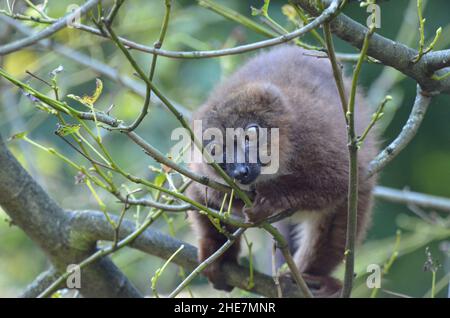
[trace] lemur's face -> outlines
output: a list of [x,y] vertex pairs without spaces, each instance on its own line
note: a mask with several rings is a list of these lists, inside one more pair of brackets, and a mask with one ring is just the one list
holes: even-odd
[[243,185],[247,185],[253,183],[260,175],[263,162],[259,153],[259,140],[260,131],[263,131],[256,122],[248,125],[245,129],[240,128],[232,130],[236,133],[231,133],[230,129],[226,135],[225,142],[222,146],[223,152],[222,156],[223,162],[219,164],[230,177],[236,180]]
[[[204,145],[215,160],[224,170],[228,175],[242,185],[249,185],[276,174],[280,165],[280,146],[287,146],[280,142],[280,134],[287,134],[288,127],[286,121],[289,117],[279,90],[266,84],[252,84],[246,86],[214,105],[202,121],[204,125],[203,136]],[[286,137],[284,143],[288,142]]]

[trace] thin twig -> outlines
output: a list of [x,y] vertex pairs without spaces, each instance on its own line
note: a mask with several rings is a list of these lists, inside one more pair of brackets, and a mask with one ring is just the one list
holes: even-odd
[[65,17],[58,20],[53,24],[45,29],[37,33],[25,38],[12,43],[7,44],[0,47],[0,56],[8,54],[22,49],[34,44],[40,40],[47,38],[66,27],[76,18],[82,16],[99,3],[100,0],[88,0],[85,4],[78,8],[74,11],[66,15]]
[[[193,246],[187,243],[155,230],[149,228],[128,246],[146,253],[152,255],[165,259],[169,258],[178,249],[181,244],[186,246],[172,262],[180,266],[190,271],[195,269],[199,264],[197,260],[198,250]],[[73,231],[90,240],[99,240],[112,241],[113,237],[113,231],[107,222],[105,221],[102,213],[93,211],[71,211]],[[227,284],[240,288],[244,290],[248,290],[248,279],[249,269],[244,266],[225,263],[223,268],[224,276],[226,280]],[[275,286],[272,277],[261,273],[255,270],[254,275],[254,279],[255,285],[251,291],[254,293],[269,297],[276,297],[277,295]],[[283,295],[286,297],[301,297],[302,293],[294,283],[290,280],[282,281]],[[124,220],[120,234],[121,238],[125,237],[134,231],[135,227],[134,222],[128,220]]]
[[245,228],[240,228],[233,233],[233,234],[229,236],[227,241],[215,252],[205,260],[197,266],[185,280],[175,288],[169,296],[169,298],[174,298],[186,287],[191,283],[193,279],[199,275],[205,268],[214,262],[222,255],[233,245],[237,238],[241,236],[245,232]]
[[[74,49],[70,48],[55,41],[51,41],[48,39],[43,39],[36,43],[41,46],[88,68],[122,85],[142,97],[146,97],[146,86],[130,77],[122,75],[115,69],[104,63]],[[7,16],[0,15],[0,21],[4,22],[9,25],[10,25],[23,34],[29,34],[32,30],[32,29],[17,21]],[[170,101],[185,118],[189,118],[191,114],[186,108],[172,101]],[[157,100],[160,105],[163,102],[158,98]]]
[[[149,85],[149,83],[146,83],[146,94],[144,104],[142,108],[141,112],[134,122],[130,126],[120,129],[124,131],[130,132],[136,129],[143,120],[147,114],[150,103],[152,90],[152,86]],[[165,0],[165,13],[162,26],[161,27],[160,35],[158,41],[154,45],[155,48],[161,48],[167,31],[170,17],[171,5],[171,0]],[[151,64],[148,78],[150,83],[151,81],[152,83],[155,72],[157,59],[158,55],[153,55]]]
[[372,115],[372,120],[358,139],[358,144],[362,144],[367,137],[369,133],[375,125],[379,119],[383,116],[383,112],[385,105],[393,98],[390,96],[386,96],[382,101],[377,108],[376,112]]
[[278,247],[282,253],[290,271],[295,281],[299,287],[302,292],[304,297],[309,298],[313,298],[313,296],[294,261],[292,256],[289,250],[288,242],[284,237],[275,227],[268,223],[264,223],[261,227],[266,230],[270,234],[271,234],[276,243]]
[[343,79],[341,66],[338,63],[335,51],[331,32],[329,23],[325,23],[323,27],[327,50],[328,57],[329,57],[332,68],[333,74],[339,95],[343,112],[346,121],[347,123],[347,116],[346,118],[348,101],[347,100],[347,94],[345,89],[345,85]]
[[[383,65],[392,67],[418,82],[426,92],[438,92],[450,94],[450,78],[447,78],[443,81],[435,81],[430,78],[431,74],[436,70],[450,65],[450,50],[446,50],[431,52],[422,57],[420,61],[415,64],[410,62],[417,54],[417,50],[411,48],[399,42],[395,42],[379,34],[375,34],[370,41],[368,53],[369,56],[381,62]],[[354,47],[361,48],[363,44],[364,36],[367,32],[368,28],[345,15],[341,13],[331,22],[331,28],[333,33]],[[314,5],[315,1],[307,0],[295,0],[296,3],[309,13],[314,16],[320,13]],[[331,0],[322,0],[325,4],[329,4]]]
[[383,150],[370,162],[367,175],[370,177],[380,171],[390,162],[406,147],[416,134],[421,124],[432,98],[430,95],[424,93],[418,85],[415,101],[409,117],[400,134]]
[[377,186],[374,191],[374,196],[380,199],[396,203],[403,204],[412,204],[423,208],[441,211],[450,213],[450,199],[421,193],[415,192],[405,189],[404,190],[385,187],[381,186]]
[[[225,49],[204,51],[170,51],[159,49],[157,49],[136,43],[120,37],[118,37],[119,41],[126,47],[148,53],[175,58],[191,58],[195,59],[202,58],[220,57],[221,56],[239,54],[288,42],[294,39],[302,36],[321,25],[333,17],[338,10],[340,0],[332,0],[328,8],[323,11],[321,15],[305,26],[287,34],[276,37],[275,38],[240,46]],[[76,24],[78,29],[84,31],[103,37],[105,36],[102,32],[95,28],[80,24]],[[1,46],[0,48],[0,55],[4,54]],[[9,49],[8,53],[14,51]],[[43,37],[35,40],[35,42]]]
[[272,274],[275,285],[277,290],[277,294],[278,298],[282,298],[283,296],[281,287],[279,279],[279,271],[276,265],[276,253],[277,247],[275,242],[273,242],[272,249]]
[[[129,235],[116,244],[110,246],[99,250],[78,264],[77,265],[78,268],[81,269],[98,260],[124,247],[129,244],[133,241],[143,232],[161,215],[163,211],[159,210],[148,218],[141,226]],[[56,280],[44,291],[37,298],[43,298],[48,297],[54,293],[59,287],[72,273],[71,271],[67,271]]]
[[369,41],[376,28],[373,23],[365,37],[363,46],[361,50],[360,57],[356,65],[353,75],[350,97],[348,103],[346,116],[347,120],[349,160],[349,171],[348,196],[347,231],[346,229],[345,262],[345,270],[344,279],[341,297],[346,298],[350,297],[353,285],[354,273],[355,250],[357,231],[358,192],[358,138],[356,134],[355,121],[355,103],[358,80],[359,76],[369,45]]
[[112,24],[121,7],[125,1],[126,0],[115,0],[113,6],[110,11],[107,17],[106,18],[106,24],[107,22],[110,26]]
[[[209,153],[204,151],[204,147],[202,142],[198,140],[189,124],[185,119],[163,94],[159,91],[145,74],[131,54],[120,41],[115,33],[109,25],[104,24],[110,35],[112,40],[119,48],[136,71],[142,80],[144,80],[147,85],[152,88],[153,92],[159,97],[180,123],[184,129],[186,129],[189,133],[191,140],[197,148],[201,151],[207,162],[211,162],[211,165],[219,176],[233,189],[239,197],[248,207],[252,205],[252,203],[247,194],[237,186],[233,179],[226,173],[223,170],[211,157]],[[125,132],[128,136],[132,136],[134,132]]]

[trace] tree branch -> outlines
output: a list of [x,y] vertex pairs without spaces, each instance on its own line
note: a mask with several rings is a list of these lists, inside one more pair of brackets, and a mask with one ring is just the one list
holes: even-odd
[[[371,57],[377,59],[383,64],[394,68],[406,75],[416,80],[425,92],[438,92],[450,94],[450,78],[439,80],[435,80],[431,77],[436,70],[449,65],[450,55],[450,50],[438,51],[428,53],[421,58],[417,63],[413,63],[414,57],[418,54],[417,50],[410,48],[403,44],[394,41],[375,33],[370,40],[367,54]],[[342,13],[330,22],[332,32],[345,41],[361,50],[363,44],[364,38],[368,28],[353,20]],[[309,13],[316,16],[319,13],[310,0],[292,0]],[[328,4],[331,0],[324,0]]]
[[23,39],[17,41],[0,47],[0,56],[8,54],[22,49],[34,44],[40,40],[47,38],[51,36],[69,25],[75,19],[85,14],[92,8],[98,4],[102,0],[89,0],[83,5],[71,13],[62,18],[58,20],[50,26],[39,32]]
[[411,204],[425,208],[446,212],[450,213],[450,199],[416,192],[413,192],[406,189],[400,190],[381,186],[377,186],[374,191],[374,195],[378,198],[384,200],[396,203],[405,204]]
[[53,267],[51,267],[51,268],[44,272],[39,275],[24,291],[21,295],[20,297],[23,298],[35,298],[47,288],[51,285],[52,282],[58,278],[59,274],[57,270]]
[[[250,44],[243,45],[232,48],[218,50],[200,51],[169,51],[147,46],[130,41],[121,37],[117,37],[123,45],[129,48],[157,55],[174,58],[192,58],[196,59],[201,58],[207,58],[238,54],[276,45],[288,42],[296,38],[301,37],[330,19],[334,16],[337,11],[340,0],[331,0],[329,7],[322,12],[319,16],[310,23],[301,28],[289,33],[270,39]],[[100,36],[104,37],[107,36],[95,28],[80,24],[76,24],[78,29],[84,31]],[[13,52],[10,49],[7,53]],[[2,54],[2,50],[0,50],[0,55]]]
[[448,67],[450,67],[450,49],[446,49],[448,50],[444,50],[432,52],[427,53],[426,58],[427,56],[427,67],[430,73],[434,71]]
[[[44,39],[37,42],[37,44],[46,49],[56,53],[81,65],[93,71],[122,85],[138,95],[142,97],[146,97],[146,86],[138,81],[128,76],[120,75],[119,71],[108,65],[87,55],[49,39]],[[8,25],[12,26],[22,34],[28,34],[32,32],[32,29],[12,18],[0,14],[0,20]],[[190,118],[191,113],[182,106],[172,101],[170,101],[185,118]],[[163,103],[156,95],[155,98],[160,106]]]
[[[195,247],[151,229],[147,229],[141,236],[131,243],[130,247],[140,250],[148,254],[167,259],[183,244],[185,245],[184,251],[173,262],[189,270],[194,270],[199,265],[197,261],[197,251]],[[69,212],[70,221],[73,225],[72,230],[78,236],[83,237],[87,244],[99,240],[114,240],[114,232],[105,219],[103,212],[85,211]],[[413,204],[422,207],[441,211],[450,212],[450,199],[409,191],[379,186],[374,189],[374,196],[379,199],[402,204]],[[51,269],[39,276],[23,293],[21,297],[35,297],[48,287],[60,275]],[[247,288],[248,277],[246,273],[250,272],[246,268],[227,265],[224,273],[228,284],[241,288]],[[269,297],[277,297],[276,292],[272,289],[277,286],[272,286],[273,280],[260,273],[256,273],[255,280],[255,288],[250,291]],[[289,281],[283,281],[283,295],[290,297],[296,297],[300,295],[300,291],[296,290],[297,286]],[[119,235],[119,239],[125,238],[135,230],[134,225],[131,221],[126,220],[122,223]]]
[[[67,213],[60,208],[21,166],[8,150],[0,137],[0,204],[12,220],[14,224],[20,227],[47,255],[52,263],[58,271],[64,272],[68,264],[75,264],[95,251],[95,244],[74,246],[69,238],[71,230],[67,223],[68,219]],[[84,296],[89,297],[140,297],[140,294],[109,258],[104,258],[82,272],[83,280],[81,291]]]
[[394,141],[393,141],[370,162],[368,170],[368,177],[372,176],[381,170],[404,149],[415,136],[420,126],[431,101],[431,96],[425,96],[420,87],[418,85],[415,101],[409,117],[401,132]]
[[[63,272],[67,264],[79,262],[96,254],[95,244],[99,239],[116,241],[118,236],[125,239],[136,230],[131,222],[125,221],[121,226],[118,235],[106,220],[103,213],[87,212],[65,212],[39,187],[10,154],[0,138],[0,203],[15,223],[23,229],[47,253],[55,268],[44,273],[25,291],[24,296],[39,294],[50,287],[57,288],[59,283],[53,280]],[[415,79],[419,84],[416,100],[408,120],[399,136],[371,162],[369,169],[370,176],[381,170],[388,163],[411,141],[418,129],[431,100],[431,95],[437,92],[450,93],[450,79],[432,80],[434,71],[450,66],[450,50],[426,53],[416,64],[412,62],[418,51],[375,34],[369,41],[367,51],[369,55]],[[152,49],[118,37],[119,43],[131,48],[153,53],[155,62],[158,55],[180,58],[204,58],[237,54],[290,41],[299,37],[333,18],[338,9],[339,0],[328,0],[329,7],[319,14],[308,0],[296,0],[299,4],[319,16],[309,24],[293,32],[268,40],[223,50],[183,52],[163,51],[156,44]],[[83,280],[82,293],[87,296],[115,297],[122,296],[136,297],[140,295],[108,258],[100,254],[100,259],[83,269]],[[182,243],[187,247],[175,258],[175,263],[192,270],[197,267],[196,248],[148,229],[129,242],[131,246],[164,258],[169,258]],[[46,38],[61,30],[78,14],[84,14],[101,0],[89,0],[79,10],[59,20],[51,21],[52,25],[40,32],[19,41],[0,47],[0,55],[7,54],[36,43],[48,48],[55,47],[64,52],[64,47],[56,45]],[[431,196],[378,187],[375,191],[376,196],[396,202],[417,204],[426,207],[450,211],[450,200]],[[330,22],[333,32],[356,47],[361,47],[368,29],[343,15]],[[226,265],[224,273],[228,284],[247,290],[248,268]],[[79,53],[65,51],[65,55],[85,65],[101,71],[111,78],[124,81],[117,71],[105,65],[98,65]],[[277,297],[277,290],[271,277],[256,273],[253,291],[269,297]],[[134,132],[127,132],[127,136],[158,161],[165,163],[168,159]],[[77,112],[75,115],[82,119],[94,120],[127,130],[118,120],[107,115]],[[215,183],[176,165],[174,169],[201,183],[208,185]],[[283,294],[289,296],[303,295],[296,286],[282,281],[285,290]],[[104,36],[108,34],[84,25],[79,25],[81,30]],[[154,202],[143,200],[134,200],[134,204],[154,206]],[[148,106],[147,101],[136,125],[142,120]],[[150,92],[145,92],[144,86],[140,86],[140,93],[149,97]],[[172,208],[183,211],[189,204]],[[175,108],[174,114],[179,114]]]
[[215,252],[205,260],[196,267],[189,275],[189,276],[184,279],[182,283],[177,286],[175,290],[173,290],[169,296],[169,298],[174,298],[185,288],[192,282],[192,280],[205,270],[207,267],[213,263],[229,249],[233,245],[237,238],[241,236],[245,231],[247,229],[240,228],[229,236],[227,241]]
[[[181,245],[185,246],[176,256],[173,260],[174,263],[190,271],[195,269],[199,264],[197,260],[197,250],[194,246],[161,233],[147,228],[143,233],[128,245],[149,254],[168,260]],[[88,242],[99,240],[113,241],[114,237],[114,232],[110,225],[105,219],[103,213],[92,211],[74,211],[70,213],[71,225],[72,230]],[[223,273],[226,280],[227,284],[237,287],[241,289],[248,290],[249,269],[245,267],[231,264],[225,264]],[[276,297],[277,293],[273,278],[267,275],[256,272],[254,272],[254,287],[249,291],[268,297]],[[283,295],[286,297],[301,297],[302,293],[294,282],[287,278],[281,280],[281,284],[283,288]],[[120,239],[126,237],[135,230],[135,226],[133,222],[124,220],[120,228],[119,235]]]

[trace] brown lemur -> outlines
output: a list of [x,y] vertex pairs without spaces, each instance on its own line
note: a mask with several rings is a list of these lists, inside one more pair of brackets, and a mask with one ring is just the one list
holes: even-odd
[[[320,296],[329,296],[338,292],[341,285],[329,275],[343,261],[346,236],[347,194],[349,171],[347,139],[347,131],[340,101],[329,60],[312,56],[304,50],[294,46],[284,45],[253,57],[213,91],[206,103],[194,114],[193,120],[201,120],[203,131],[212,127],[220,129],[226,135],[225,128],[240,128],[254,131],[263,128],[279,128],[279,139],[272,142],[279,148],[278,169],[275,173],[261,174],[264,166],[260,161],[250,162],[246,156],[244,162],[236,163],[232,160],[220,164],[226,173],[244,187],[253,191],[254,199],[252,208],[245,208],[243,202],[236,197],[233,202],[233,213],[255,222],[288,209],[299,210],[290,217],[276,224],[288,234],[296,264],[307,279],[316,279],[322,285],[314,292]],[[372,132],[364,142],[359,152],[359,192],[357,222],[358,243],[363,239],[369,222],[371,210],[371,194],[375,180],[366,178],[366,167],[376,153],[376,133]],[[207,216],[191,210],[189,215],[199,239],[199,260],[204,261],[228,239],[216,229]],[[209,266],[204,273],[217,289],[232,290],[226,283],[220,269],[223,262],[237,262],[240,245],[238,240],[219,260]],[[197,201],[219,210],[222,204],[224,194],[195,182],[188,190],[188,195]],[[356,129],[360,135],[370,122],[370,111],[359,91],[356,100]],[[193,170],[214,180],[222,180],[208,163],[190,163]],[[345,78],[346,89],[349,93],[350,81]],[[230,149],[223,146],[223,157]],[[231,227],[224,225],[228,231],[234,231]]]

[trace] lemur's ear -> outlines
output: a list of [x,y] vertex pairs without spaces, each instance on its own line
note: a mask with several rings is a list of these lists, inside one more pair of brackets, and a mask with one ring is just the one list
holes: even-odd
[[247,94],[253,97],[255,103],[259,103],[265,105],[283,101],[283,95],[280,89],[274,85],[269,83],[253,83],[246,86],[246,90]]
[[243,113],[263,114],[269,112],[283,113],[284,111],[288,111],[286,106],[287,104],[286,100],[281,90],[276,85],[257,82],[248,84],[242,87],[229,98],[228,103],[236,106],[238,112]]

